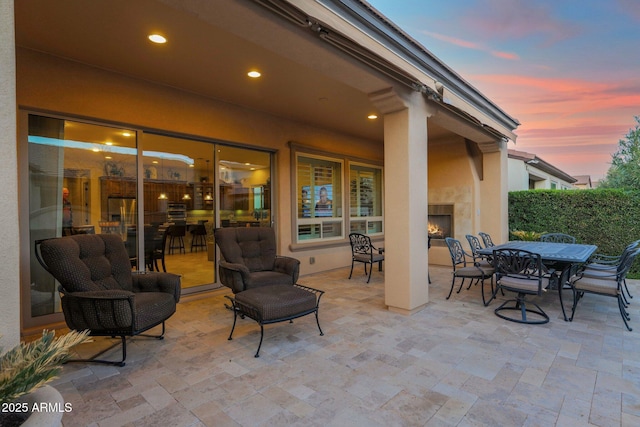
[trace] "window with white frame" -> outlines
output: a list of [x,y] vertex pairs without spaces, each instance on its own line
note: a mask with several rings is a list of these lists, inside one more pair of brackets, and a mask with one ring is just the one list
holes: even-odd
[[[293,179],[295,192],[294,203],[294,232],[296,243],[310,243],[344,239],[347,233],[354,232],[371,235],[380,235],[384,234],[383,197],[383,167],[351,160],[347,157],[340,158],[328,153],[312,153],[294,150],[292,154],[295,165],[293,169]],[[343,205],[346,211],[343,215]]]
[[351,163],[349,167],[349,197],[350,219],[350,232],[355,232],[363,234],[379,234],[383,233],[382,190],[382,168],[361,164]]
[[336,239],[343,237],[342,191],[342,181],[343,160],[335,159],[316,156],[298,154],[296,158],[297,222],[297,241]]

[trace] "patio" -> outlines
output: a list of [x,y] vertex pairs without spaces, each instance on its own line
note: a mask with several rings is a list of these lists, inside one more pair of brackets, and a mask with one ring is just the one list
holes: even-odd
[[[239,320],[232,342],[227,340],[233,315],[224,308],[224,292],[183,300],[168,323],[166,338],[162,341],[139,337],[129,340],[127,366],[120,368],[90,364],[68,364],[54,384],[74,409],[63,417],[64,426],[280,426],[284,425],[313,426],[627,426],[640,425],[640,315],[636,296],[630,307],[634,332],[626,332],[614,299],[589,295],[581,302],[573,323],[563,322],[556,291],[544,294],[541,304],[552,320],[547,325],[533,326],[507,322],[494,315],[495,301],[488,307],[482,306],[479,285],[445,300],[450,284],[450,267],[430,267],[431,282],[429,306],[411,317],[393,313],[385,308],[383,274],[375,271],[368,285],[361,268],[355,270],[353,279],[348,281],[349,268],[301,277],[300,283],[327,291],[320,303],[320,322],[325,335],[320,337],[313,316],[265,327],[265,338],[259,358],[253,358],[259,339],[259,327],[253,320]],[[640,295],[639,281],[629,281],[631,294]],[[105,345],[104,340],[86,346]]]

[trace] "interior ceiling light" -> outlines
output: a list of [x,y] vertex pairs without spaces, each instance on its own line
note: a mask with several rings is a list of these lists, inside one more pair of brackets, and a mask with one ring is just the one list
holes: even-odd
[[129,132],[126,131],[122,133],[123,136],[128,137],[132,135],[130,132]]
[[106,145],[111,146],[113,145],[113,142],[105,142]]
[[161,44],[163,44],[167,42],[167,40],[164,36],[157,34],[152,34],[148,36],[148,39],[154,43]]
[[257,78],[261,76],[261,73],[259,71],[253,70],[249,72],[248,71],[247,75],[252,78]]
[[371,114],[367,116],[368,119],[373,120],[377,119],[378,117],[378,116],[374,114]]

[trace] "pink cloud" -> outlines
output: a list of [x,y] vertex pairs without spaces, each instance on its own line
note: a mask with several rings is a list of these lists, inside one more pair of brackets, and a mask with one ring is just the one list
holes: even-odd
[[421,33],[436,39],[452,44],[456,46],[490,53],[492,56],[497,57],[502,59],[513,60],[518,60],[519,56],[516,54],[508,52],[497,51],[491,50],[481,44],[453,37],[438,33],[422,30]]
[[517,149],[534,153],[568,173],[576,175],[587,174],[599,178],[605,175],[609,167],[611,156],[618,148],[618,143],[635,123],[633,116],[639,114],[640,96],[640,79],[617,82],[591,81],[567,78],[546,78],[518,75],[477,75],[470,78],[490,98],[522,123],[517,130]]
[[513,60],[518,60],[520,59],[518,55],[513,53],[497,51],[491,51],[491,54],[496,57],[504,59]]

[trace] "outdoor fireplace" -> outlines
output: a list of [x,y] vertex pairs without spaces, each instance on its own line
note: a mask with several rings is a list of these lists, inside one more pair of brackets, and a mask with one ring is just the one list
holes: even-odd
[[436,245],[440,245],[444,244],[444,239],[447,237],[453,237],[454,231],[454,223],[453,219],[454,207],[453,205],[428,205],[428,233],[432,240],[432,244]]

